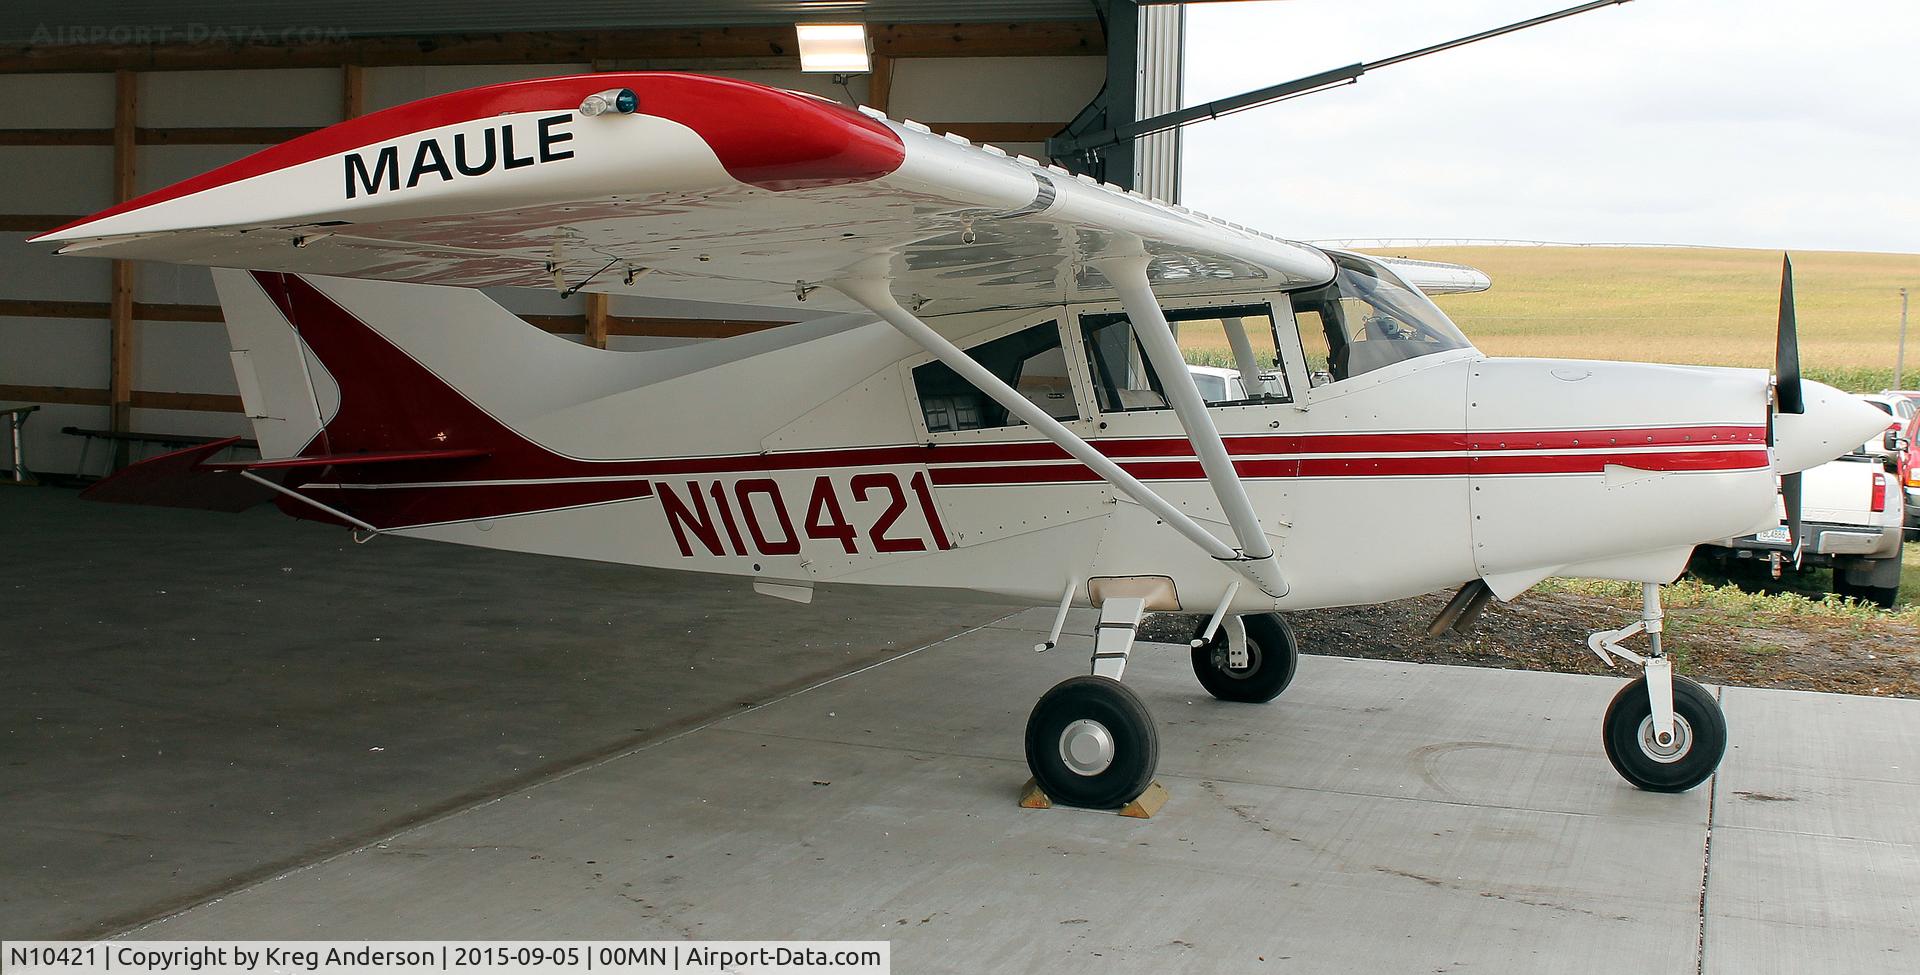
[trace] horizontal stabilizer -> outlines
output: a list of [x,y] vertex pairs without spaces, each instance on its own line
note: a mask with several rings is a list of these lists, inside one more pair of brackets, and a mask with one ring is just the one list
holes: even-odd
[[164,454],[129,465],[83,491],[80,498],[91,501],[238,512],[270,500],[275,494],[270,488],[239,476],[236,468],[209,466],[205,460],[234,445],[241,438],[233,437]]
[[240,476],[240,472],[253,472],[278,482],[274,472],[329,467],[408,463],[428,463],[488,457],[490,451],[477,449],[420,450],[329,454],[254,461],[211,462],[207,459],[234,445],[240,438],[232,437],[157,456],[132,464],[86,489],[80,497],[90,501],[238,512],[272,499],[280,492],[249,478]]

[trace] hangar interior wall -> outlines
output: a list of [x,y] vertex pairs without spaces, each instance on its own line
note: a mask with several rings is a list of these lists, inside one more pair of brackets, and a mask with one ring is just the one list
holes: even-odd
[[[114,451],[95,443],[81,465],[82,439],[60,433],[62,427],[110,428],[112,263],[50,254],[50,248],[25,243],[35,232],[115,203],[116,148],[96,136],[116,125],[116,75],[101,73],[0,73],[0,344],[0,405],[43,404],[25,428],[28,467],[43,473],[101,475],[110,471]],[[871,104],[878,93],[893,118],[911,118],[1034,157],[1043,156],[1043,141],[1094,96],[1104,77],[1104,56],[1072,56],[891,58],[881,92],[869,87],[873,76],[855,76],[848,84],[853,100]],[[123,421],[130,431],[179,435],[249,435],[228,363],[225,329],[208,307],[218,304],[208,270],[140,262],[132,265],[133,301],[132,409]],[[347,103],[343,68],[137,72],[135,125],[149,132],[134,151],[134,194],[147,192],[250,154],[261,145],[176,144],[157,132],[227,128],[316,127],[342,120]],[[479,84],[593,70],[588,63],[369,67],[359,70],[364,112]],[[649,318],[711,319],[742,312],[721,307],[639,307],[616,297],[598,311],[630,324],[604,341],[610,349],[640,349],[702,339],[699,327],[647,328]],[[588,297],[513,290],[495,295],[511,310],[579,339],[589,317]],[[701,63],[697,70],[848,100],[830,76],[782,69]],[[664,66],[615,62],[599,64],[602,69]]]

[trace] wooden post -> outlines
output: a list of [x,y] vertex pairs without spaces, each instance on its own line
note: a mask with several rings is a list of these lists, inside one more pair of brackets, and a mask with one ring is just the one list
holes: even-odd
[[342,66],[342,119],[352,119],[364,114],[365,106],[364,75],[362,65],[349,63]]
[[[132,262],[123,259],[112,261],[109,315],[110,335],[110,381],[109,386],[110,428],[116,432],[130,432],[136,349],[136,327],[133,315],[134,279]],[[134,196],[136,167],[137,75],[129,70],[115,71],[114,162],[114,202],[125,202]],[[129,459],[130,443],[117,440],[113,456],[114,470],[125,466]]]
[[585,345],[598,349],[606,349],[609,326],[609,294],[591,292],[586,294],[586,308]]
[[874,54],[871,58],[871,68],[869,80],[868,106],[883,113],[888,113],[893,70],[893,57],[882,54]]

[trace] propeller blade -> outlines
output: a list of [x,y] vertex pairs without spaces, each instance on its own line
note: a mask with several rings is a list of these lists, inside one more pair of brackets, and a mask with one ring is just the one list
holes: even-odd
[[1794,565],[1799,565],[1802,548],[1802,473],[1796,472],[1781,476],[1781,491],[1789,534],[1789,543],[1792,547]]
[[1805,412],[1798,345],[1791,258],[1783,254],[1783,267],[1777,333],[1775,369],[1778,411],[1782,413],[1801,414]]

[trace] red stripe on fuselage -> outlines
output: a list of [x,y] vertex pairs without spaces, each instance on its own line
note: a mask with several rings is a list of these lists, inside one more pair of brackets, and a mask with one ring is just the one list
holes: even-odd
[[[1244,460],[1235,462],[1235,470],[1247,479],[1526,475],[1530,474],[1596,474],[1611,466],[1658,472],[1737,471],[1769,467],[1770,462],[1764,450],[1715,450],[1711,451],[1665,451],[1638,453],[1596,452],[1545,455],[1539,454],[1409,457],[1321,458],[1310,457],[1293,460]],[[936,468],[931,473],[937,486],[966,486],[1088,482],[1100,480],[1094,472],[1080,464],[1041,464],[1028,466]],[[1142,480],[1201,480],[1206,476],[1198,462],[1121,463],[1124,470]]]

